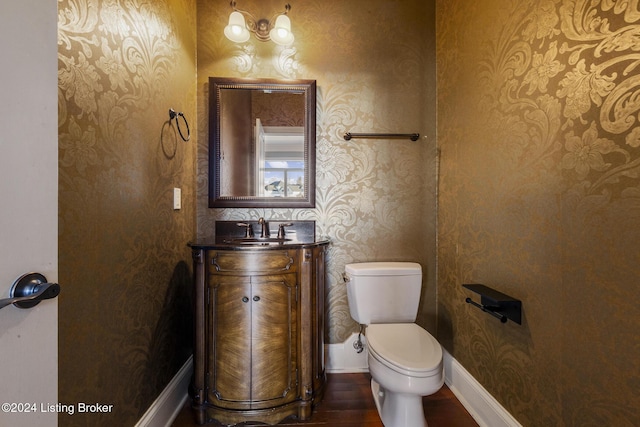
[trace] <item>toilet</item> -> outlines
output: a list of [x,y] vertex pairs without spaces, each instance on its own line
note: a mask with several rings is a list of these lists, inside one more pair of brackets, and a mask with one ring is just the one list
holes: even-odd
[[422,270],[420,264],[408,262],[372,262],[348,264],[344,267],[348,301],[351,317],[360,324],[367,325],[365,335],[367,341],[369,370],[372,378],[371,387],[378,412],[385,427],[427,427],[424,415],[422,397],[435,393],[443,386],[444,378],[441,346],[433,336],[415,323],[420,299],[422,279]]

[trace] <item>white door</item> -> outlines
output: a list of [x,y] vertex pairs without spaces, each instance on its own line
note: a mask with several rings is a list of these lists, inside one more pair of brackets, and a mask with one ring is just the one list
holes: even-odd
[[[2,0],[0,4],[0,38],[2,42],[0,70],[0,299],[8,298],[11,286],[18,277],[29,272],[40,272],[51,282],[57,282],[57,228],[58,202],[57,103],[57,1],[27,0],[12,1]],[[11,305],[0,310],[0,426],[25,427],[37,426],[42,427],[57,426],[55,407],[57,400],[57,340],[58,306],[57,299],[49,299],[30,309],[21,309]]]

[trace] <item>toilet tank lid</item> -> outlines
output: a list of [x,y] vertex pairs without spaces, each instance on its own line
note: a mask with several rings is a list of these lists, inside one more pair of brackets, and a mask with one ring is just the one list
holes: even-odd
[[347,264],[345,267],[345,272],[350,275],[355,276],[367,276],[371,275],[375,276],[392,275],[416,275],[421,274],[421,265],[413,262],[365,262],[363,263],[357,263]]

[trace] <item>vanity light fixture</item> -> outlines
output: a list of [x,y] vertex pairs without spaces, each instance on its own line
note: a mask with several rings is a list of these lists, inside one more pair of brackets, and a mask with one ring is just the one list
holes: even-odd
[[250,37],[250,33],[254,33],[255,37],[261,41],[266,41],[270,40],[279,45],[289,45],[293,43],[294,37],[291,31],[291,22],[287,15],[291,8],[290,4],[285,4],[285,11],[275,15],[269,20],[265,18],[257,19],[250,13],[236,8],[236,1],[232,0],[230,4],[233,10],[229,17],[229,22],[224,31],[225,36],[230,40],[237,43],[245,43]]

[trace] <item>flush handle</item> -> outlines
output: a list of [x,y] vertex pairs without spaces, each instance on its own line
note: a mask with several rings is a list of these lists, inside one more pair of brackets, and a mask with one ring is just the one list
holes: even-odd
[[13,304],[16,307],[25,309],[34,307],[39,304],[42,300],[56,298],[60,292],[60,286],[56,283],[48,283],[46,277],[38,273],[29,273],[22,276],[17,280],[13,284],[10,291],[10,298],[0,299],[0,308]]

